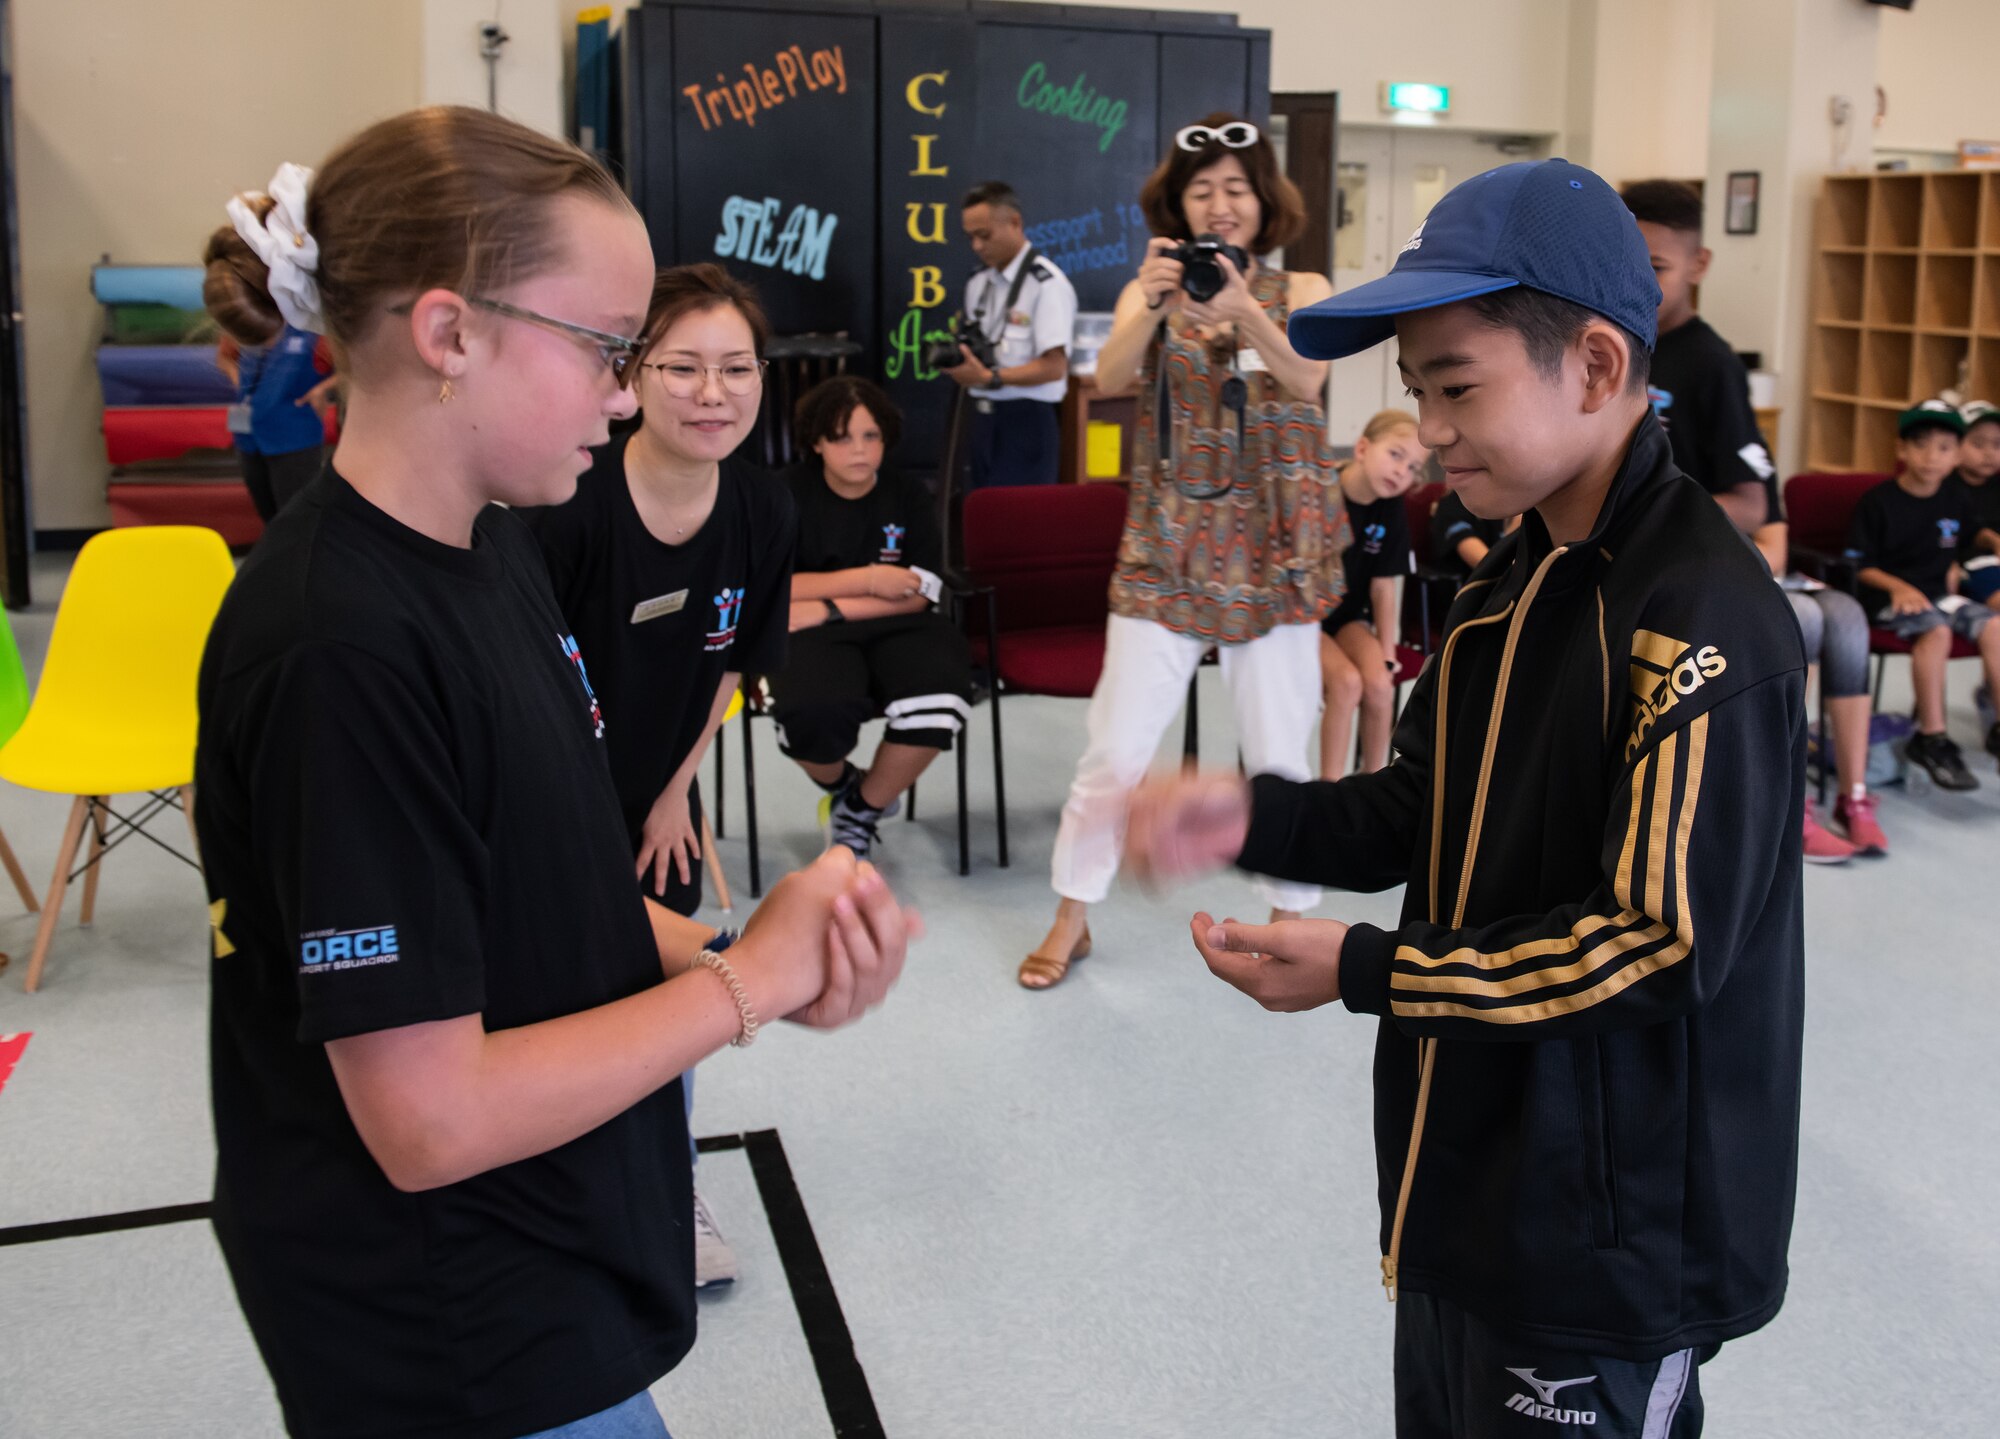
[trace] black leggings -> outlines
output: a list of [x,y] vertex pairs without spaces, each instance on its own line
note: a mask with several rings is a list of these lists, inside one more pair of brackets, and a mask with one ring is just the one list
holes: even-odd
[[887,716],[889,741],[946,750],[970,713],[970,656],[964,635],[941,615],[930,613],[822,625],[792,634],[784,670],[767,678],[782,749],[790,758],[810,764],[837,764],[854,750],[862,724],[879,715]]
[[313,446],[306,449],[278,454],[266,454],[238,451],[243,479],[259,515],[267,524],[298,493],[318,476],[323,466],[324,446]]

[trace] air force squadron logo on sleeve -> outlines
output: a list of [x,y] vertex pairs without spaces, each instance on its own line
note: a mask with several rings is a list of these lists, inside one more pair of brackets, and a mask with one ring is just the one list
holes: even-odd
[[395,963],[400,957],[398,934],[394,924],[343,930],[318,930],[300,936],[300,973],[323,973]]

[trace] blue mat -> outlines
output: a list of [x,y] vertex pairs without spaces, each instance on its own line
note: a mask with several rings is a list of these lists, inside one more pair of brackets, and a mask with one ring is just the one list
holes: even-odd
[[104,405],[112,407],[194,405],[227,405],[235,399],[234,387],[216,366],[213,345],[106,345],[96,351]]
[[92,271],[93,296],[104,304],[146,303],[167,305],[190,310],[203,309],[202,287],[204,272],[200,266],[98,265]]

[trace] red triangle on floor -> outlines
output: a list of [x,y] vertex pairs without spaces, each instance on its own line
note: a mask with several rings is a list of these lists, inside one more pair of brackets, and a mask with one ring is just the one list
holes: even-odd
[[0,1035],[0,1091],[4,1089],[13,1070],[26,1048],[32,1032],[23,1032],[10,1035]]

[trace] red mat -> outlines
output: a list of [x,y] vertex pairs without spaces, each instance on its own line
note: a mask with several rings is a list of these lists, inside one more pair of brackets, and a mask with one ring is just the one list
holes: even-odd
[[234,479],[206,482],[135,483],[114,481],[107,490],[113,525],[120,527],[159,525],[198,525],[216,530],[232,548],[248,547],[260,536],[263,526],[243,482]]

